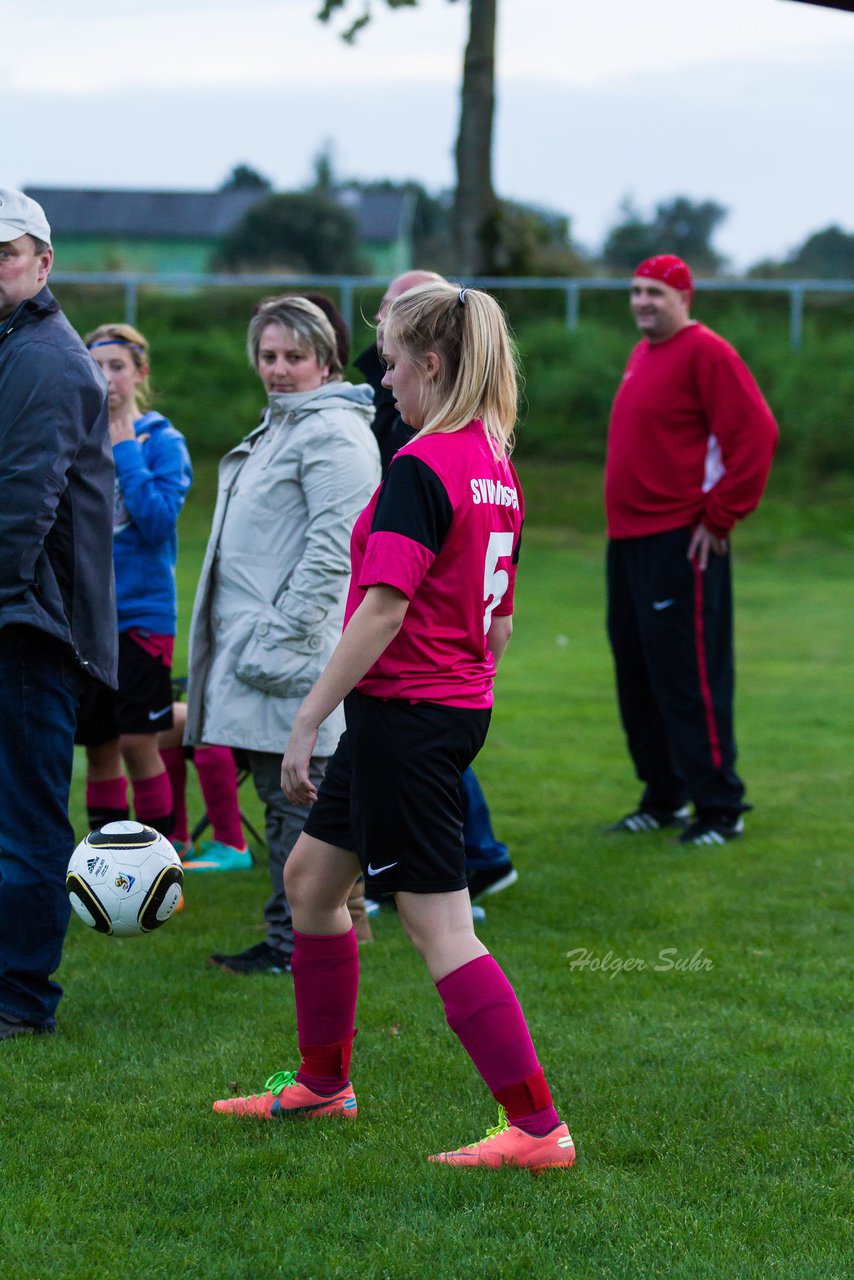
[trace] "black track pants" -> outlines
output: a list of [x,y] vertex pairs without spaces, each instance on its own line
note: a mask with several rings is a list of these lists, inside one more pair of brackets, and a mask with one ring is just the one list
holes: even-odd
[[699,815],[741,812],[745,788],[735,771],[736,750],[733,733],[733,703],[734,681],[730,556],[711,555],[704,573],[686,558],[692,529],[682,528],[646,537],[610,541],[607,554],[608,632],[614,658],[620,713],[637,775],[645,784],[643,806],[672,811],[691,798]]

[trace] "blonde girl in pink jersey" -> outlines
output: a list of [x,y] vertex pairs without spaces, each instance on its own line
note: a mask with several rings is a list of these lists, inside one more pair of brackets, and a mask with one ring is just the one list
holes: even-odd
[[[523,517],[523,495],[510,460],[517,390],[515,359],[503,314],[488,294],[438,281],[414,287],[392,303],[380,336],[387,371],[384,381],[416,435],[394,458],[386,478],[355,525],[351,545],[352,574],[342,639],[297,716],[282,766],[282,788],[292,802],[313,805],[286,868],[286,888],[296,926],[293,970],[300,1066],[269,1077],[261,1094],[214,1102],[216,1112],[286,1120],[358,1114],[350,1071],[359,970],[358,948],[346,907],[347,896],[361,873],[369,891],[393,893],[404,928],[436,985],[448,1021],[499,1105],[499,1125],[479,1142],[427,1158],[457,1167],[569,1168],[575,1158],[572,1139],[557,1114],[518,1001],[506,976],[474,932],[465,871],[460,778],[486,739],[495,669],[510,639],[515,581]],[[343,701],[347,726],[318,792],[307,769],[320,723]]]

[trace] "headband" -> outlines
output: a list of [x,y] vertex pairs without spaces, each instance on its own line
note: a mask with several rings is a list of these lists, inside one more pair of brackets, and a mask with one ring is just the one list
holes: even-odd
[[138,344],[121,337],[113,337],[99,340],[90,344],[87,348],[90,351],[98,347],[102,347],[108,345],[118,345],[128,347],[139,352],[144,355],[146,355],[145,349]]

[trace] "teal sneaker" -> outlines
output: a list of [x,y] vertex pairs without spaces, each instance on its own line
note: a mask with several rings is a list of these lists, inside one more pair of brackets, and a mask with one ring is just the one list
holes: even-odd
[[214,840],[200,842],[198,855],[182,863],[186,871],[209,872],[222,872],[249,869],[253,866],[253,855],[248,845],[241,850]]

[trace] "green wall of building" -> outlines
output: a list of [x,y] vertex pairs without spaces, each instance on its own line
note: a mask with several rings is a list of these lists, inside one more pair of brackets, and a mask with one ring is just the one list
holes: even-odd
[[[60,236],[54,237],[55,269],[61,271],[100,272],[131,272],[169,274],[202,274],[210,272],[217,245],[214,240],[148,239]],[[405,240],[363,246],[361,252],[370,273],[391,278],[411,268],[411,248]]]
[[148,273],[203,273],[210,270],[210,264],[217,242],[204,240],[197,241],[165,238],[156,240],[59,236],[54,238],[54,246],[56,269],[66,271],[134,271]]

